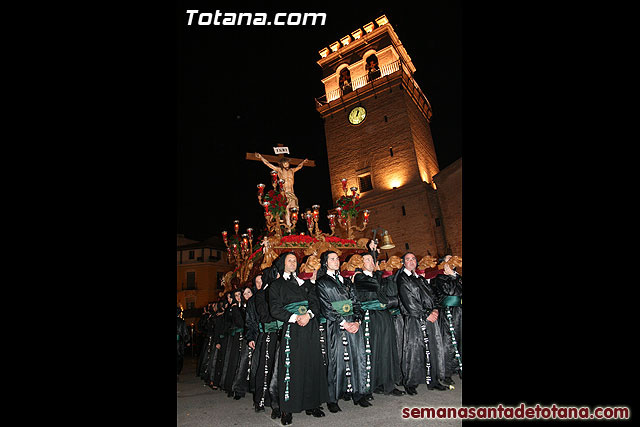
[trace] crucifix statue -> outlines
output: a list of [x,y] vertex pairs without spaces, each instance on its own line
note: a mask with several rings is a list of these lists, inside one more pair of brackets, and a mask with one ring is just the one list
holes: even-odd
[[[268,167],[277,172],[278,178],[284,181],[283,187],[287,201],[287,206],[285,220],[288,227],[291,226],[290,217],[290,208],[294,207],[299,209],[298,200],[293,191],[294,179],[294,174],[305,165],[315,167],[314,161],[306,159],[288,158],[281,154],[277,156],[263,155],[257,153],[246,153],[246,160],[262,161]],[[275,166],[271,162],[279,163],[279,166]],[[278,144],[278,147],[282,147],[282,144]],[[289,167],[292,165],[296,166],[293,168]]]

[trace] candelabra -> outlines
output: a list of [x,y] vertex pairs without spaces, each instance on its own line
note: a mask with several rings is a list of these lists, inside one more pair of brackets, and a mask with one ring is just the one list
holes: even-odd
[[[347,239],[354,239],[354,230],[361,232],[368,226],[370,212],[368,209],[360,210],[359,201],[360,194],[357,191],[358,187],[350,187],[351,195],[348,194],[347,185],[347,179],[343,178],[341,181],[344,194],[341,198],[336,201],[337,207],[335,208],[336,216],[329,215],[330,226],[332,230],[332,236],[335,228],[335,221],[337,218],[339,226],[347,233]],[[357,217],[361,211],[363,215],[361,227],[357,225]],[[352,219],[354,222],[352,225]]]
[[238,271],[238,277],[242,283],[248,279],[248,275],[251,268],[252,264],[249,260],[253,252],[253,228],[247,228],[246,233],[239,235],[239,220],[234,220],[234,235],[229,237],[227,231],[222,231],[223,240],[227,249],[228,262],[234,266]]
[[307,227],[310,236],[314,236],[319,237],[322,233],[318,225],[319,215],[320,206],[316,204],[317,205],[313,205],[311,210],[307,209],[306,213],[304,214],[306,219]]

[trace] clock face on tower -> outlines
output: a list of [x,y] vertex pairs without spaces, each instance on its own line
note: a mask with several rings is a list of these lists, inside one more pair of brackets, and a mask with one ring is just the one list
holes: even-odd
[[349,114],[348,118],[350,123],[354,125],[358,125],[364,121],[366,116],[366,111],[364,107],[360,106],[353,108]]

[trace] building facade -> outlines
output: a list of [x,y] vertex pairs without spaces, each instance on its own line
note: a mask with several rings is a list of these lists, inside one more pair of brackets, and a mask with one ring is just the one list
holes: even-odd
[[222,290],[221,281],[224,274],[232,269],[231,265],[227,262],[226,247],[220,238],[214,237],[201,242],[183,238],[185,237],[178,234],[177,259],[177,305],[183,307],[185,320],[188,324],[199,319],[199,314],[208,303],[219,299],[219,294]]
[[[413,77],[415,69],[410,57],[386,17],[382,16],[321,50],[319,64],[322,70],[325,94],[316,100],[316,108],[324,122],[333,200],[337,200],[342,194],[341,179],[347,178],[347,187],[359,187],[361,206],[370,209],[370,229],[387,230],[396,246],[386,255],[400,255],[409,250],[421,257],[444,255],[451,246],[445,232],[443,213],[439,201],[437,181],[433,178],[440,172],[429,123],[432,115],[431,105]],[[454,215],[450,209],[448,215]]]

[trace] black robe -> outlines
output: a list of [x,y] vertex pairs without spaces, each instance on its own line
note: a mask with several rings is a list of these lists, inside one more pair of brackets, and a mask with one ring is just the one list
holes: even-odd
[[244,397],[246,393],[250,388],[250,368],[252,359],[253,351],[248,345],[248,342],[255,339],[257,335],[257,317],[251,297],[244,307],[240,307],[245,321],[243,335],[239,338],[240,342],[240,356],[234,379],[232,386],[232,390],[236,396]]
[[[437,384],[438,380],[444,378],[444,352],[438,320],[434,323],[425,319],[437,308],[432,291],[428,287],[425,278],[406,275],[404,269],[398,273],[396,280],[401,303],[401,309],[404,319],[404,338],[402,367],[405,387],[416,387],[420,384],[426,384],[430,385]],[[425,344],[424,330],[428,343],[428,348]],[[429,352],[429,360],[426,354],[427,348]]]
[[213,342],[213,327],[212,316],[209,314],[203,314],[198,322],[197,328],[202,331],[205,336],[198,360],[196,371],[196,375],[200,377],[205,381],[208,381],[207,378],[209,374],[208,365],[214,349]]
[[[223,312],[212,317],[214,326],[213,333],[213,350],[209,366],[209,378],[213,383],[214,386],[218,387],[222,386],[221,380],[223,367],[224,367],[224,357],[226,353],[228,338],[229,340],[227,320]],[[221,345],[219,350],[216,345]]]
[[184,350],[184,346],[189,343],[190,343],[191,339],[190,334],[186,325],[185,321],[179,317],[177,317],[177,374],[179,375],[181,371],[183,366]]
[[[394,321],[390,312],[386,309],[389,299],[386,294],[386,290],[383,286],[382,271],[374,271],[372,278],[364,273],[355,274],[354,279],[355,293],[358,300],[362,303],[375,300],[379,301],[381,310],[372,309],[365,311],[365,316],[369,316],[369,333],[371,352],[371,391],[379,388],[386,394],[390,393],[399,379],[400,371],[400,364],[396,345]],[[366,321],[362,322],[361,328],[366,327]]]
[[[398,362],[401,368],[403,357],[404,319],[401,313],[397,284],[394,279],[394,275],[392,275],[382,279],[386,292],[385,293],[388,299],[387,308],[392,318],[394,325],[395,339]],[[403,376],[402,369],[400,369],[397,375],[395,382],[396,385],[403,385]]]
[[[452,336],[449,323],[447,316],[447,307],[440,306],[440,327],[442,335],[445,355],[445,377],[450,378],[452,374],[460,372],[460,364],[458,359],[455,354],[455,349],[452,342]],[[436,299],[440,305],[445,297],[450,296],[458,296],[462,297],[462,277],[458,274],[452,276],[441,274],[430,280],[434,291]],[[460,357],[460,362],[462,359],[462,306],[457,306],[449,307],[453,329],[457,347]]]
[[235,305],[231,305],[228,314],[230,321],[230,325],[228,331],[229,337],[225,354],[225,361],[222,374],[222,386],[225,391],[232,392],[233,383],[239,365],[244,343],[244,316],[242,308]]
[[[327,402],[328,397],[326,376],[323,372],[324,368],[321,354],[317,319],[314,317],[303,327],[294,322],[288,323],[292,313],[284,309],[288,304],[308,300],[308,307],[314,314],[320,311],[317,298],[308,281],[299,286],[297,282],[279,278],[269,286],[268,293],[270,312],[273,318],[284,322],[281,338],[281,346],[278,357],[277,370],[277,383],[279,403],[281,411],[292,413],[319,407],[322,403]],[[287,360],[286,343],[287,330],[289,335],[290,358],[288,392],[287,396],[286,370],[285,361]]]
[[270,315],[267,298],[268,293],[264,288],[257,291],[253,298],[260,332],[258,334],[256,340],[256,345],[252,359],[251,372],[251,380],[253,385],[254,405],[263,407],[268,406],[275,408],[279,408],[277,393],[270,394],[269,388],[273,376],[276,359],[276,352],[279,341],[281,329],[276,331],[269,332],[265,332],[265,324],[272,322],[276,320]]
[[[343,277],[343,283],[327,274],[316,279],[316,291],[320,305],[322,316],[326,318],[327,346],[327,379],[330,403],[337,403],[338,399],[353,396],[354,401],[358,401],[363,396],[372,392],[367,382],[367,369],[363,326],[361,325],[357,333],[353,334],[346,331],[340,325],[343,319],[347,322],[355,322],[361,320],[364,314],[354,292],[350,279]],[[352,314],[344,315],[334,308],[331,302],[348,301],[351,306]]]

